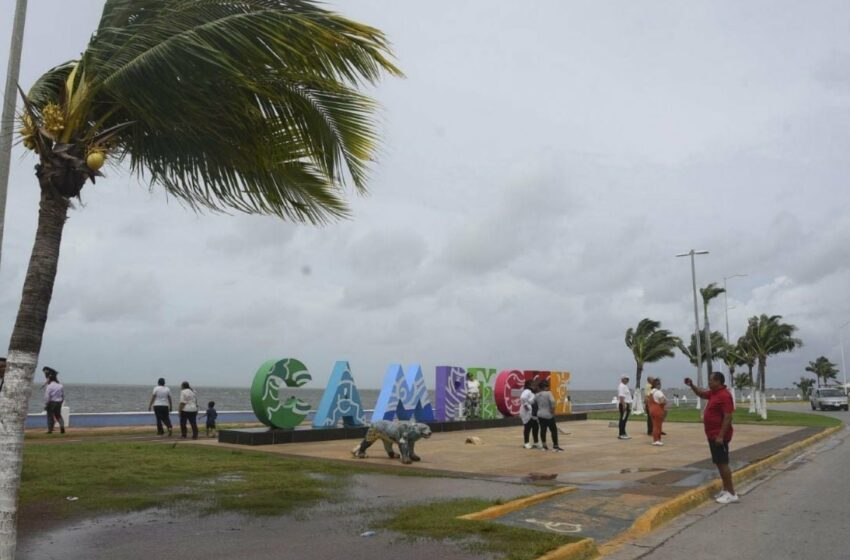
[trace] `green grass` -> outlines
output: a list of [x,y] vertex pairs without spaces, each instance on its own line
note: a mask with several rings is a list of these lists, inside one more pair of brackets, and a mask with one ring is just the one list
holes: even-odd
[[455,541],[465,549],[473,553],[492,553],[508,560],[530,560],[538,557],[551,550],[566,544],[580,540],[579,538],[542,532],[485,521],[476,521],[457,519],[458,516],[482,510],[501,502],[475,499],[457,499],[410,506],[401,509],[392,517],[378,524],[378,528],[383,528],[403,533],[410,537]]
[[[78,512],[129,511],[155,507],[167,507],[187,502],[202,513],[226,510],[261,515],[278,515],[299,506],[334,498],[349,473],[366,470],[317,461],[288,459],[266,454],[183,445],[172,445],[147,442],[84,442],[64,445],[25,445],[21,492],[22,508],[46,509],[61,518]],[[68,502],[66,496],[78,496],[78,501]]]
[[[831,427],[841,425],[842,421],[835,417],[798,412],[768,410],[768,420],[762,420],[759,416],[749,413],[745,408],[738,408],[735,413],[733,423],[739,425],[744,424],[767,425],[813,427]],[[701,422],[699,411],[693,408],[673,408],[668,409],[667,422],[674,422],[697,423]],[[614,412],[590,412],[587,418],[598,420],[618,420],[618,414]]]

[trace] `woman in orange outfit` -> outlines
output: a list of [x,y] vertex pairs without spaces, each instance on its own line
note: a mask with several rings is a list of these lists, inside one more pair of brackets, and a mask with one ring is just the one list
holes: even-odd
[[653,428],[652,435],[653,440],[652,445],[659,446],[663,445],[661,438],[663,422],[666,416],[666,398],[661,389],[661,380],[658,378],[653,379],[652,390],[648,398],[649,404],[649,413],[652,419],[652,424]]

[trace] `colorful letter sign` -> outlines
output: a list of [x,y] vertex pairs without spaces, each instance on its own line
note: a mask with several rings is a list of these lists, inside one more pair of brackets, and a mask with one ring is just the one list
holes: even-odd
[[313,428],[335,427],[341,419],[345,426],[365,426],[365,415],[362,407],[359,393],[350,370],[348,362],[344,361],[337,361],[316,413],[313,423]]
[[421,367],[417,364],[409,366],[406,376],[400,364],[391,364],[386,372],[382,388],[372,415],[372,421],[381,419],[390,420],[397,418],[401,420],[408,420],[412,415],[418,422],[425,422],[434,421],[434,415]]
[[270,360],[262,365],[257,372],[251,387],[251,402],[254,413],[263,424],[275,428],[293,428],[301,423],[306,417],[310,410],[310,404],[294,396],[285,399],[283,391],[285,387],[299,387],[310,381],[311,377],[305,365],[298,360],[290,359]]
[[437,420],[448,421],[462,419],[464,412],[464,405],[467,393],[466,378],[466,372],[464,368],[449,366],[437,366],[436,371],[436,385],[435,394],[436,408],[435,412]]

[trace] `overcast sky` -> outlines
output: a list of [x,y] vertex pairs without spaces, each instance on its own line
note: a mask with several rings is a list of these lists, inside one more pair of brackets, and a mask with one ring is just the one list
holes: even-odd
[[[526,2],[484,0],[445,2],[329,1],[332,8],[387,32],[407,79],[386,81],[372,93],[381,101],[382,153],[373,170],[369,197],[352,197],[353,219],[320,228],[256,216],[197,215],[118,169],[108,170],[108,179],[86,186],[65,230],[60,265],[40,361],[59,369],[66,382],[151,383],[160,375],[204,385],[248,386],[258,365],[270,358],[295,357],[308,364],[316,387],[323,387],[335,360],[348,360],[360,387],[378,387],[388,363],[421,363],[432,388],[435,365],[570,370],[574,389],[612,388],[620,375],[634,373],[634,362],[623,341],[625,330],[649,316],[685,338],[694,326],[690,262],[673,256],[692,248],[712,251],[696,260],[698,286],[736,274],[749,274],[729,281],[729,320],[732,339],[742,334],[749,315],[778,314],[799,327],[804,348],[768,360],[768,386],[787,386],[802,375],[805,364],[823,354],[841,366],[837,328],[850,319],[850,191],[847,184],[850,173],[850,5],[846,2]],[[30,1],[21,75],[24,90],[47,68],[80,55],[97,23],[103,0]],[[14,150],[0,278],[0,341],[9,339],[34,236],[38,197],[32,155]],[[694,369],[679,357],[646,367],[675,386]],[[0,72],[5,77],[13,1],[0,4]],[[710,312],[711,326],[724,331],[724,303],[721,295]]]

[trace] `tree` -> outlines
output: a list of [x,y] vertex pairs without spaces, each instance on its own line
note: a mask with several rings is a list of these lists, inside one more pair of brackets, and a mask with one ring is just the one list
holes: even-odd
[[793,385],[799,388],[802,393],[804,398],[809,398],[811,395],[813,387],[815,380],[802,376],[801,376],[799,382],[794,382]]
[[[702,363],[709,364],[709,369],[711,362],[721,359],[724,357],[723,350],[726,345],[725,339],[720,331],[713,331],[710,338],[713,343],[710,345],[704,344],[700,346]],[[696,365],[697,362],[696,357],[696,335],[692,333],[690,342],[686,348],[680,339],[677,346],[681,353],[689,360],[692,365]],[[709,355],[712,357],[709,361]],[[710,348],[711,355],[709,353]]]
[[639,323],[636,329],[628,328],[625,334],[625,344],[632,352],[636,365],[636,408],[639,412],[641,379],[645,363],[653,363],[665,358],[674,357],[673,349],[681,342],[668,330],[660,328],[661,323],[644,317]]
[[839,371],[836,364],[833,363],[823,356],[819,356],[815,361],[810,361],[808,366],[804,370],[814,374],[817,380],[818,387],[822,384],[826,385],[830,379],[836,379]]
[[781,322],[782,317],[777,315],[770,316],[763,315],[750,317],[745,337],[745,343],[755,355],[758,367],[757,387],[762,396],[762,400],[757,410],[763,418],[767,418],[767,412],[763,402],[763,395],[765,387],[766,363],[769,356],[792,351],[796,348],[802,346],[802,341],[792,336],[797,330],[796,326]]
[[[705,320],[703,339],[707,348],[705,354],[711,357],[715,355],[712,349],[713,343],[712,337],[715,335],[710,331],[708,307],[710,301],[726,291],[725,289],[717,286],[715,282],[710,284],[699,290],[703,300],[704,308],[704,322]],[[706,380],[713,370],[712,361],[708,361]]]
[[62,233],[71,203],[90,179],[94,183],[105,160],[126,163],[132,172],[141,174],[192,209],[267,214],[299,222],[320,223],[348,215],[344,187],[351,184],[357,192],[365,192],[368,168],[377,146],[377,136],[373,123],[375,103],[359,91],[360,86],[377,82],[385,74],[401,76],[382,32],[321,8],[309,0],[106,0],[100,23],[80,59],[53,68],[37,79],[25,96],[21,125],[22,143],[37,155],[36,175],[41,196],[37,231],[17,319],[11,337],[0,405],[0,559],[11,559],[15,553],[16,499],[20,480],[23,428],[56,273]]
[[741,373],[739,374],[734,374],[732,381],[734,386],[736,390],[741,390],[749,386],[750,379],[746,373]]

